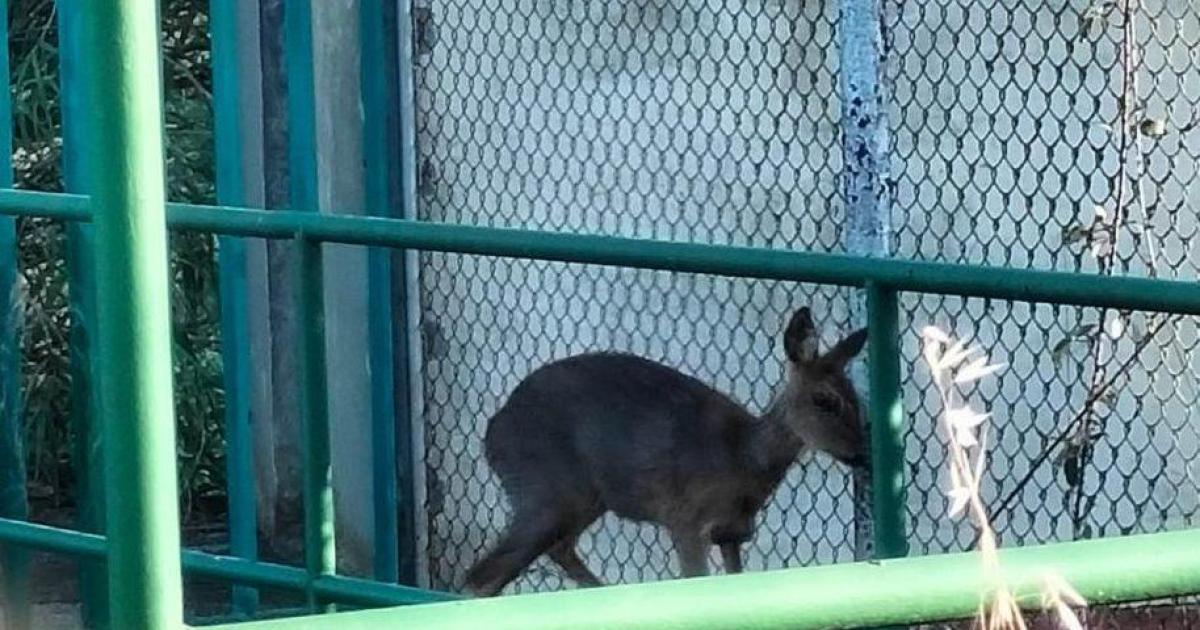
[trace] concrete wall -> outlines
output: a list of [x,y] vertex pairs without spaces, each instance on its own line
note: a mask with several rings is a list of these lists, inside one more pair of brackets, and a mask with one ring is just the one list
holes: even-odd
[[[837,4],[833,0],[654,0],[651,3],[593,3],[580,0],[429,0],[437,39],[417,61],[422,219],[825,251],[838,249],[843,207],[838,196]],[[1080,245],[1062,241],[1074,223],[1091,224],[1094,205],[1112,207],[1120,144],[1104,127],[1113,123],[1122,84],[1115,16],[1089,33],[1082,22],[1087,0],[889,3],[897,251],[902,257],[1092,271],[1096,262]],[[780,375],[778,333],[791,309],[808,302],[822,315],[829,341],[847,325],[847,293],[829,288],[426,253],[420,259],[429,558],[431,584],[458,588],[465,568],[494,540],[507,515],[507,506],[479,451],[484,423],[517,381],[540,363],[578,350],[620,348],[669,362],[761,409]],[[980,388],[977,399],[997,415],[990,495],[1006,494],[1057,427],[1066,425],[1085,395],[1089,372],[1080,354],[1052,357],[1060,339],[1098,314],[1077,309],[904,296],[906,394],[915,553],[955,549],[969,542],[968,532],[943,519],[941,447],[932,433],[935,402],[920,364],[915,329],[932,322],[972,335],[1009,369]],[[1127,335],[1104,343],[1112,371],[1128,376],[1103,417],[1108,436],[1087,479],[1093,533],[1151,530],[1191,523],[1198,508],[1196,398],[1200,371],[1196,320],[1179,322],[1147,347],[1140,361],[1117,371],[1136,343]],[[1200,13],[1158,0],[1141,3],[1142,70],[1137,74],[1147,116],[1168,120],[1168,134],[1141,140],[1125,155],[1133,175],[1141,174],[1131,216],[1150,228],[1117,244],[1122,270],[1146,274],[1152,252],[1161,275],[1196,278],[1200,258],[1189,240],[1197,231],[1195,179],[1200,137],[1182,130],[1198,113],[1200,74],[1187,62],[1200,35]],[[754,569],[852,558],[849,476],[821,457],[794,471],[764,516],[747,565]],[[675,573],[666,538],[650,528],[606,520],[583,537],[588,564],[609,580],[651,580]],[[1019,509],[1000,523],[1008,542],[1052,540],[1071,536],[1061,473],[1045,466],[1022,494]],[[558,571],[542,563],[516,585],[518,590],[557,588]],[[1139,314],[1126,330],[1146,329]]]
[[[288,242],[247,241],[248,308],[251,322],[253,415],[260,533],[272,555],[302,561],[300,450],[294,347],[294,304],[291,291],[294,263]],[[372,525],[369,373],[367,368],[366,249],[326,245],[326,317],[329,393],[337,520],[339,572],[367,576],[371,566]],[[358,1],[339,0],[313,4],[314,67],[320,210],[362,213],[362,115],[359,103]],[[244,4],[240,18],[245,129],[259,140],[246,142],[247,202],[253,206],[277,207],[287,205],[285,86],[281,82],[280,4],[275,0]]]
[[[360,247],[326,245],[325,292],[329,391],[339,563],[339,570],[358,575],[370,575],[374,516],[372,499],[371,414],[370,375],[368,368],[367,303],[367,249]],[[321,211],[363,215],[362,111],[360,105],[359,0],[327,0],[313,4],[313,32],[319,185],[318,190]]]

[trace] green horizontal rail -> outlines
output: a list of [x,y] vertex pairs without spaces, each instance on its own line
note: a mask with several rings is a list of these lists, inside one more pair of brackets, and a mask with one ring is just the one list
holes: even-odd
[[255,612],[253,617],[246,613],[234,613],[212,616],[199,616],[189,619],[185,613],[185,623],[188,627],[199,628],[245,622],[252,619],[257,620],[292,617],[307,614],[308,608],[292,607],[294,608],[272,608],[259,612]]
[[[1184,281],[927,262],[720,245],[712,245],[473,226],[385,218],[296,211],[273,211],[185,204],[168,204],[167,220],[169,228],[275,239],[293,238],[298,235],[316,241],[617,266],[860,287],[870,283],[898,291],[1200,315],[1200,283]],[[87,196],[8,190],[0,190],[0,215],[39,216],[66,221],[90,221]]]
[[[977,552],[940,555],[585,589],[341,613],[331,616],[274,620],[213,627],[231,630],[265,630],[411,628],[515,630],[529,628],[582,630],[607,628],[672,630],[852,628],[972,617],[990,584],[983,578]],[[1200,529],[1010,549],[1000,552],[1004,578],[1025,608],[1039,607],[1041,586],[1049,570],[1068,581],[1093,605],[1154,599],[1200,592]]]
[[[299,592],[306,592],[311,584],[305,569],[229,556],[223,556],[192,550],[182,550],[182,565],[185,572],[208,577],[222,579],[240,585],[275,588]],[[331,575],[321,577],[311,582],[312,590],[323,598],[340,603],[368,606],[398,606],[459,599],[455,594],[403,586],[380,583],[362,579]],[[106,540],[104,536],[8,519],[0,519],[0,541],[28,548],[61,553],[84,558],[103,558],[106,554]]]

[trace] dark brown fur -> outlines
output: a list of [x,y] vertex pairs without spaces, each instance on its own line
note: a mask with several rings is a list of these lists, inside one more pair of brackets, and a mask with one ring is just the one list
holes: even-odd
[[660,524],[670,532],[685,576],[706,575],[708,546],[719,545],[727,572],[741,572],[741,545],[752,537],[756,517],[804,446],[824,451],[850,465],[863,465],[866,454],[858,398],[843,369],[864,346],[865,330],[850,335],[822,357],[816,352],[816,333],[807,307],[795,312],[784,335],[788,380],[763,416],[756,417],[728,397],[696,379],[652,361],[626,354],[600,353],[579,355],[546,364],[524,379],[489,423],[485,437],[486,459],[500,479],[513,508],[512,520],[501,541],[470,569],[467,588],[484,597],[498,593],[540,555],[546,552],[575,582],[588,587],[602,584],[576,553],[576,538],[607,510],[630,520]]

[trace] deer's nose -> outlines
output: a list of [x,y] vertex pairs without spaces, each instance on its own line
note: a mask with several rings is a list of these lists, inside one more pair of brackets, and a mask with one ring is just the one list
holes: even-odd
[[869,459],[866,455],[861,454],[842,459],[843,463],[854,468],[863,468],[869,466]]

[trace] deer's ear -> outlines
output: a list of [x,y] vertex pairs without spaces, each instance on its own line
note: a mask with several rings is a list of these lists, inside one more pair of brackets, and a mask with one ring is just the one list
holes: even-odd
[[794,313],[784,333],[784,345],[785,353],[789,361],[796,363],[806,362],[814,360],[817,354],[817,336],[815,327],[808,307],[802,307]]
[[838,365],[843,366],[860,353],[866,343],[868,334],[867,329],[863,328],[854,332],[837,343],[823,358],[825,360]]

